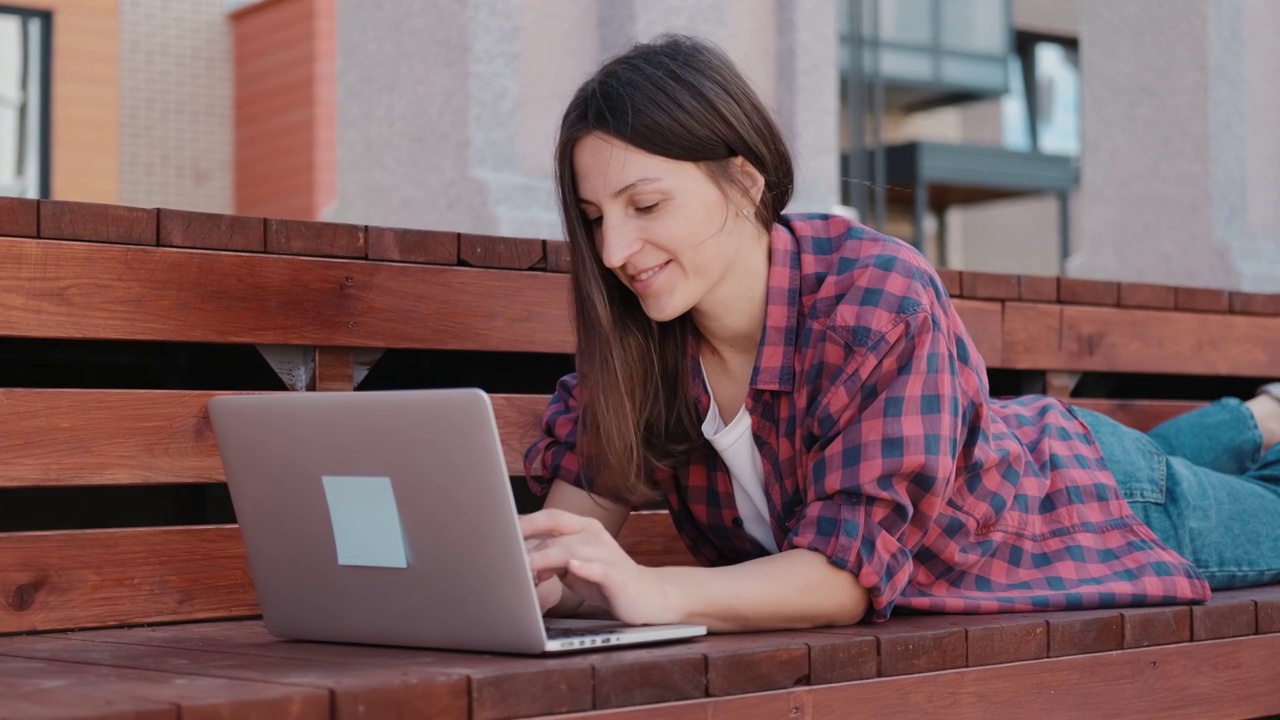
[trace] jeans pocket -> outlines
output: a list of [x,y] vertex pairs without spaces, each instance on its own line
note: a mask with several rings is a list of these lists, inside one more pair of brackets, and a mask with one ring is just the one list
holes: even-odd
[[1164,453],[1155,442],[1144,433],[1119,423],[1104,415],[1080,408],[1072,408],[1078,417],[1088,426],[1102,452],[1103,462],[1114,477],[1122,495],[1128,502],[1164,503],[1166,495],[1167,459]]

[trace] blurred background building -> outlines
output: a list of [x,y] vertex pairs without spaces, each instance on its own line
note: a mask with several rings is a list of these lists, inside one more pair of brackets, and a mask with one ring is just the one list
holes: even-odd
[[551,156],[559,114],[578,82],[630,43],[671,31],[707,36],[730,52],[774,112],[797,157],[798,183],[792,211],[855,211],[864,222],[916,243],[940,266],[989,271],[1068,275],[1269,291],[1280,290],[1280,91],[1279,3],[1274,0],[394,0],[0,0],[0,194],[553,238],[561,233],[553,197]]

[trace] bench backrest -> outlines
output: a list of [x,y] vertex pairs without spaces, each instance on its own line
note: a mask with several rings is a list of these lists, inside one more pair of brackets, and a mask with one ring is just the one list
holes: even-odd
[[[108,344],[123,341],[256,346],[273,355],[293,390],[351,390],[383,349],[571,355],[566,248],[559,242],[56,202],[0,201],[0,336]],[[1267,377],[1280,354],[1280,304],[1275,296],[943,271],[944,280],[989,367],[1038,382],[1041,390],[1061,391],[1058,373],[1092,371],[1242,378]],[[180,522],[157,526],[37,528],[0,532],[0,633],[256,615],[258,610],[236,525]],[[223,476],[204,405],[220,388],[102,389],[68,376],[52,388],[0,387],[0,494],[60,487],[71,502],[109,486],[218,488]],[[510,473],[522,475],[521,453],[538,434],[537,420],[556,377],[546,376],[526,391],[494,395]],[[622,542],[642,563],[690,563],[664,512],[640,512],[628,524]],[[1142,428],[1197,404],[1174,400],[1159,402],[1109,399],[1078,400]]]

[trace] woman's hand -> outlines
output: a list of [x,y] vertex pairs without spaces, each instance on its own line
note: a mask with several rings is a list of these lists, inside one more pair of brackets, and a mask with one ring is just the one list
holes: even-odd
[[539,601],[545,612],[548,600],[559,601],[560,587],[542,587],[559,582],[588,604],[605,607],[620,621],[630,624],[660,624],[680,622],[680,613],[672,591],[652,569],[635,563],[599,521],[557,509],[546,509],[520,518],[531,568],[539,585]]

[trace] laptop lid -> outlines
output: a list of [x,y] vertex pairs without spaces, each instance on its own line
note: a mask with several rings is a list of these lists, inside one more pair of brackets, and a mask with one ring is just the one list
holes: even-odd
[[516,507],[489,396],[477,389],[428,390],[218,396],[209,402],[209,411],[266,626],[275,635],[284,638],[521,653],[543,653],[547,641],[520,534]]

